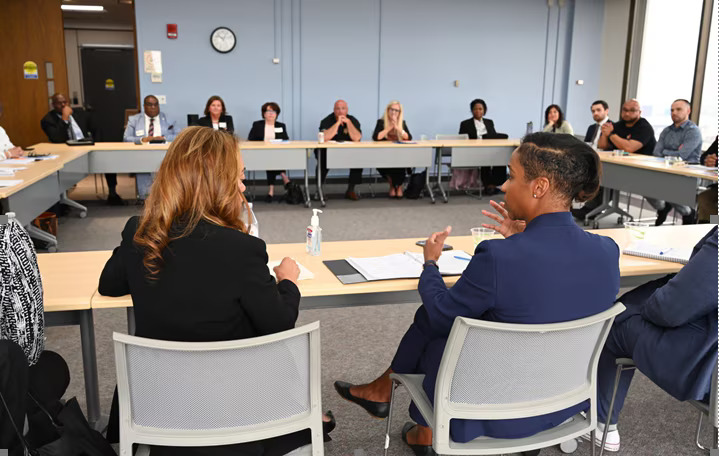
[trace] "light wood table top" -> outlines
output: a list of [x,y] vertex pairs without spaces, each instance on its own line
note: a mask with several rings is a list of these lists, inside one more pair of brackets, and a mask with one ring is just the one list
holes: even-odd
[[86,252],[77,252],[38,254],[38,263],[41,274],[44,294],[44,307],[46,312],[89,309],[91,305],[91,298],[97,289],[99,278],[105,263],[111,255],[112,251],[90,251]]
[[695,168],[691,165],[675,166],[666,165],[661,157],[656,157],[639,154],[630,154],[626,156],[614,156],[612,151],[599,151],[601,161],[603,162],[662,172],[716,181],[718,180],[717,169],[707,169]]
[[[418,279],[406,279],[343,285],[321,262],[325,260],[343,259],[349,256],[363,257],[378,256],[407,251],[422,252],[416,244],[417,238],[361,241],[343,241],[322,243],[322,256],[316,257],[305,254],[305,244],[269,244],[267,248],[271,262],[289,255],[316,275],[314,279],[299,281],[299,287],[303,297],[406,291],[417,290]],[[127,307],[133,305],[130,296],[114,298],[99,295],[96,291],[101,272],[112,251],[81,252],[45,254],[38,255],[46,296],[45,307],[47,311],[64,310],[69,306],[82,306],[91,300],[93,308]],[[647,237],[650,242],[677,247],[693,247],[714,225],[650,227]],[[620,257],[620,272],[622,277],[675,273],[681,269],[681,264],[625,255]],[[621,247],[628,244],[628,235],[623,228],[595,230],[591,232],[612,237]],[[473,243],[470,236],[450,236],[447,242],[457,249],[472,253]],[[445,281],[449,286],[457,282],[458,276],[445,277]]]

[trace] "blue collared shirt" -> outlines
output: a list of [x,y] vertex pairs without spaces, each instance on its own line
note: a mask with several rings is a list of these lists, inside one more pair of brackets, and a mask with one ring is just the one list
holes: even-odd
[[677,127],[673,124],[667,127],[662,131],[653,151],[653,155],[658,156],[679,156],[685,161],[698,163],[702,152],[702,137],[699,128],[692,121],[688,120]]

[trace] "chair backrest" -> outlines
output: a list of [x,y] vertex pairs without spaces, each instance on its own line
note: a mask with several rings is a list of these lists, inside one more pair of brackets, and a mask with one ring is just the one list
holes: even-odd
[[599,356],[615,316],[624,310],[624,305],[618,303],[609,309],[596,315],[573,321],[548,324],[508,324],[457,317],[451,330],[438,373],[435,396],[435,427],[446,435],[436,435],[437,443],[449,441],[449,420],[457,418],[472,419],[509,419],[536,416],[564,409],[590,399],[592,420],[596,422],[596,372]]
[[179,446],[200,446],[230,444],[263,439],[321,425],[319,321],[302,327],[262,337],[234,341],[193,343],[161,341],[114,333],[116,365],[119,397],[121,451],[133,443]]
[[131,108],[133,109],[125,109],[124,118],[124,124],[123,128],[127,127],[129,117],[130,117],[139,113],[140,113],[140,110],[135,108]]
[[187,126],[191,126],[196,125],[199,119],[199,115],[197,114],[187,114]]

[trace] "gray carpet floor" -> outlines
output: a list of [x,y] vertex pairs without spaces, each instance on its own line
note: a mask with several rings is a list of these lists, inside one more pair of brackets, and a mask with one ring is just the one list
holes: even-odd
[[[398,342],[408,326],[419,303],[301,311],[298,325],[317,320],[321,321],[323,409],[334,411],[338,425],[325,449],[327,455],[373,456],[382,454],[385,422],[372,418],[360,408],[339,398],[331,384],[338,379],[360,383],[373,379],[388,367]],[[451,224],[455,234],[469,234],[470,229],[486,220],[480,211],[489,207],[488,198],[478,199],[463,195],[452,196],[448,204],[430,204],[427,198],[419,200],[390,200],[380,195],[357,202],[345,201],[337,194],[330,197],[321,219],[325,241],[424,237]],[[703,453],[692,445],[697,415],[688,404],[677,402],[639,373],[633,383],[619,423],[622,441],[620,455],[698,455]],[[98,201],[88,201],[88,217],[80,220],[75,212],[61,218],[59,225],[59,252],[111,249],[119,244],[121,231],[128,217],[140,212],[141,206],[109,207]],[[286,243],[301,242],[312,211],[303,207],[277,203],[256,202],[255,207],[261,237],[268,243]],[[112,331],[126,332],[126,318],[124,309],[94,311],[102,413],[108,414],[115,381],[114,360],[111,339]],[[47,349],[59,352],[69,363],[73,378],[66,396],[77,396],[83,408],[85,403],[79,333],[78,327],[54,327],[46,329]],[[401,426],[409,419],[407,408],[409,403],[406,393],[400,392],[392,432],[391,455],[412,455],[400,440]],[[591,455],[588,444],[583,442],[575,455]],[[542,450],[543,455],[562,455],[557,447]],[[608,217],[601,227],[612,227],[617,218]],[[711,436],[706,428],[702,435],[705,443]]]

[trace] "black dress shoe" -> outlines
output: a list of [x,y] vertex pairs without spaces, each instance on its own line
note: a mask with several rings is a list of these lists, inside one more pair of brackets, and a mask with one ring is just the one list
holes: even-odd
[[661,226],[667,218],[668,215],[672,208],[671,204],[666,203],[664,208],[657,211],[657,215],[655,223],[655,226]]
[[342,398],[351,402],[355,403],[365,409],[368,413],[374,417],[382,419],[387,417],[389,414],[389,410],[390,402],[376,402],[363,399],[355,396],[351,394],[350,389],[353,385],[349,383],[341,381],[337,381],[333,384],[336,390]]
[[265,200],[266,203],[272,203],[273,201],[273,196],[271,195],[266,195]]
[[682,216],[682,223],[683,225],[696,224],[697,222],[697,215],[696,210],[692,209],[690,214],[685,216]]
[[437,454],[434,450],[431,445],[418,445],[408,444],[406,436],[409,431],[417,425],[412,422],[406,422],[402,430],[402,439],[405,444],[411,449],[416,456],[437,456]]
[[328,410],[325,414],[326,415],[330,418],[330,421],[328,422],[323,421],[323,432],[324,434],[328,434],[334,430],[336,426],[336,420],[332,412]]
[[113,193],[108,195],[107,201],[108,205],[115,206],[121,206],[125,205],[125,203],[123,199],[116,193]]

